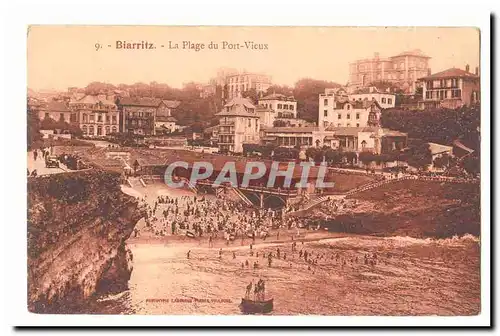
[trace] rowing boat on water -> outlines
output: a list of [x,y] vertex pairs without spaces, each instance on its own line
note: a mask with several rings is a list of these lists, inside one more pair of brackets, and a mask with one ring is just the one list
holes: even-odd
[[272,311],[273,309],[273,300],[272,298],[267,300],[259,301],[261,300],[253,300],[242,298],[241,305],[240,303],[240,308],[243,313],[250,314],[268,313]]

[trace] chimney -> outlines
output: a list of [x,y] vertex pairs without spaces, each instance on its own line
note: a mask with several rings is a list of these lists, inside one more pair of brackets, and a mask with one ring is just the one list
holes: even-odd
[[427,70],[427,76],[430,76],[431,74],[431,70],[429,67]]
[[465,71],[468,72],[469,72],[470,68],[469,64],[467,64],[465,68]]
[[475,75],[479,76],[479,68],[477,65],[475,68]]

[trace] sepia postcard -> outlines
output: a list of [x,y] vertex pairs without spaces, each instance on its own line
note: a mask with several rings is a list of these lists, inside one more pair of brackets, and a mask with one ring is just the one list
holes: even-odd
[[30,25],[27,31],[27,312],[38,315],[123,315],[326,316],[471,317],[483,314],[481,248],[484,240],[481,208],[481,106],[486,88],[482,87],[481,29],[472,27],[147,26]]

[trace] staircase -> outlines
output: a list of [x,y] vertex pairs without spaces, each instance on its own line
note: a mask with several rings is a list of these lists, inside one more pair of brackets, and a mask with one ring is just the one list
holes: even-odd
[[248,206],[254,206],[254,205],[238,188],[230,187],[232,188],[228,188],[233,191],[233,193],[237,195],[240,200]]
[[129,186],[133,188],[146,187],[146,185],[142,179],[134,177],[135,178],[130,177],[128,179],[127,177],[127,182],[129,185]]
[[186,186],[193,192],[196,193],[198,193],[198,189],[189,179],[185,178],[183,178],[184,181]]

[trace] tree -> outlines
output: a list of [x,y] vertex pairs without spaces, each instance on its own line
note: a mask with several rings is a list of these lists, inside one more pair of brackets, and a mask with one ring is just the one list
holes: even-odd
[[342,161],[342,154],[338,151],[331,148],[329,148],[325,150],[325,158],[327,162],[335,164],[340,164]]
[[326,88],[338,88],[342,86],[338,83],[321,80],[317,80],[309,78],[303,78],[296,82],[293,92],[293,96],[297,99],[297,109],[299,112],[299,117],[310,122],[317,122],[318,118],[318,110],[319,108],[318,95],[324,92]]
[[462,164],[463,168],[470,174],[475,175],[479,174],[480,172],[481,165],[479,156],[475,155],[469,155],[463,159]]
[[435,158],[433,162],[434,167],[439,168],[445,168],[449,166],[450,164],[450,156],[446,153],[442,155]]
[[307,160],[309,160],[315,157],[318,150],[317,148],[313,147],[308,147],[305,152]]
[[28,107],[27,116],[27,149],[30,150],[34,148],[37,142],[41,140],[42,137],[40,131],[40,121],[36,110]]
[[250,99],[253,104],[255,105],[258,103],[258,99],[259,97],[257,92],[255,88],[250,88],[252,89],[242,92],[242,97]]
[[359,155],[359,160],[367,167],[368,167],[370,163],[374,161],[375,159],[374,155],[370,152],[361,152]]
[[352,152],[343,152],[342,154],[344,158],[345,158],[348,163],[352,165],[355,164],[358,158],[356,153]]
[[432,159],[432,155],[428,143],[424,143],[411,149],[410,155],[407,161],[409,165],[414,167],[420,170],[426,170],[431,163]]
[[283,120],[276,120],[273,122],[273,126],[276,127],[286,127],[287,125],[287,123]]

